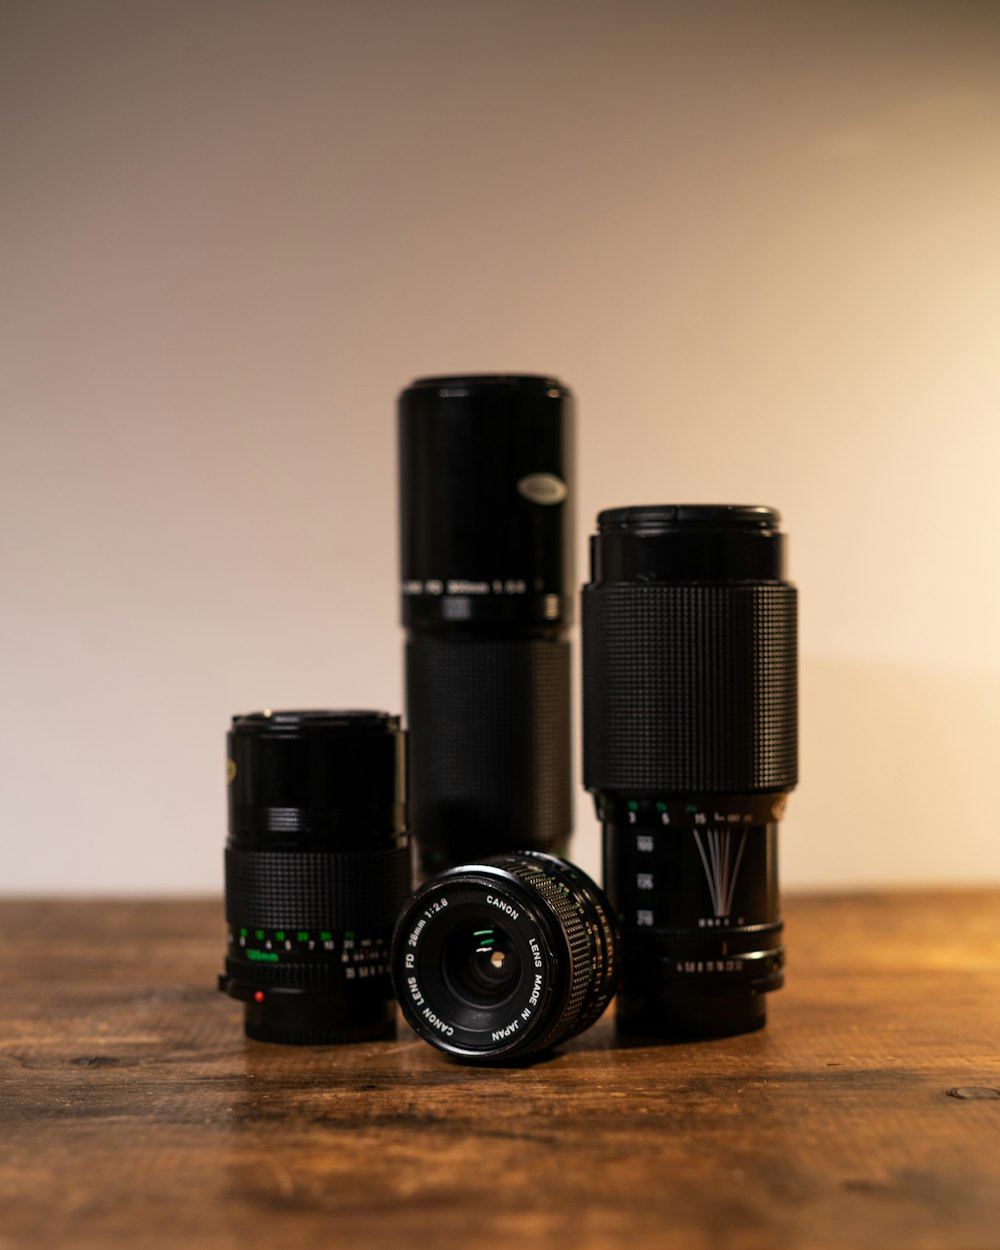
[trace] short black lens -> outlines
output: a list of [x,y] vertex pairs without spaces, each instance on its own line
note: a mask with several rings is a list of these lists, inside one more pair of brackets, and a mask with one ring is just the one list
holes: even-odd
[[229,929],[228,953],[219,988],[245,1003],[246,1035],[261,1041],[318,1044],[367,1040],[394,1035],[395,1015],[389,967],[389,947],[394,922],[410,891],[410,862],[405,820],[404,740],[398,717],[367,711],[318,711],[310,712],[266,712],[234,717],[228,738],[229,838],[226,850],[226,913]]
[[413,896],[400,917],[393,940],[393,979],[404,1016],[419,1035],[453,1057],[482,1062],[524,1057],[555,1046],[592,1024],[606,1008],[616,983],[618,940],[606,898],[590,878],[568,862],[542,852],[518,852],[455,868],[428,882]]
[[784,539],[775,510],[757,506],[665,505],[616,509],[601,513],[591,547],[592,576],[583,593],[584,781],[595,797],[604,832],[605,884],[622,926],[623,968],[617,1010],[620,1027],[640,1032],[705,1035],[740,1032],[764,1025],[766,992],[782,985],[784,956],[777,876],[777,824],[797,775],[797,683],[796,590],[784,578]]

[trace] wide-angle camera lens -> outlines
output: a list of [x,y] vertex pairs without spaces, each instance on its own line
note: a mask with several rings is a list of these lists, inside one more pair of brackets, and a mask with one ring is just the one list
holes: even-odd
[[398,399],[402,618],[406,631],[406,700],[410,747],[410,819],[423,871],[429,874],[471,859],[524,847],[549,851],[564,850],[571,830],[570,710],[570,649],[566,634],[572,618],[572,395],[560,382],[544,376],[480,375],[419,378]]
[[603,830],[605,885],[622,927],[623,963],[617,1010],[620,1027],[639,1032],[709,1035],[747,1031],[765,1024],[765,992],[782,986],[784,957],[778,888],[778,822],[797,779],[797,612],[795,588],[784,579],[784,540],[777,511],[757,506],[667,505],[604,510],[591,543],[591,582],[583,591],[584,783],[594,795]]
[[608,901],[592,880],[574,865],[553,855],[528,851],[499,856],[452,869],[426,883],[408,903],[397,924],[392,951],[392,970],[397,996],[406,1019],[420,1036],[453,1057],[482,1062],[521,1058],[553,1047],[587,1028],[602,1014],[614,991],[617,976],[618,940]]
[[228,737],[229,838],[225,858],[228,953],[218,987],[245,1004],[245,1033],[256,1040],[319,1045],[394,1036],[395,1014],[389,966],[390,944],[394,923],[410,891],[410,855],[406,828],[404,738],[398,717],[375,711],[267,711],[234,717]]

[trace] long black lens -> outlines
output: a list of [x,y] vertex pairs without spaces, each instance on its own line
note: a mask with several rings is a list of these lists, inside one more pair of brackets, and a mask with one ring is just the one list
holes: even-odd
[[394,923],[410,891],[409,847],[405,824],[404,740],[398,717],[371,711],[264,712],[234,717],[228,738],[229,836],[225,858],[228,953],[218,987],[245,1004],[245,1033],[256,1040],[305,1044],[348,1042],[393,1036],[395,1021],[388,952]]
[[618,941],[608,901],[589,877],[563,859],[537,852],[520,852],[457,867],[426,883],[412,898],[398,921],[392,951],[393,980],[403,1013],[418,1035],[453,1057],[482,1062],[521,1058],[552,1048],[588,1027],[603,1013],[615,988]]
[[797,687],[796,590],[784,578],[784,542],[776,510],[746,506],[653,506],[602,511],[591,547],[591,582],[583,591],[584,782],[595,798],[604,833],[605,884],[623,927],[623,973],[617,1004],[619,1025],[634,1031],[704,1035],[740,1032],[764,1025],[766,992],[782,985],[784,956],[777,876],[777,830],[788,792],[797,781]]
[[406,700],[411,752],[411,824],[425,873],[518,847],[561,851],[571,831],[569,626],[572,612],[572,396],[561,383],[545,376],[430,377],[414,382],[399,398],[399,445],[402,617],[406,631]]

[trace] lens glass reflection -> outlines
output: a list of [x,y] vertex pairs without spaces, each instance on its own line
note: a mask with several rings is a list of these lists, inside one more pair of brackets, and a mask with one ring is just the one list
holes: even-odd
[[501,927],[470,924],[458,928],[447,940],[442,955],[444,979],[455,995],[474,1007],[493,1007],[511,997],[518,987],[522,966],[521,957],[511,936]]

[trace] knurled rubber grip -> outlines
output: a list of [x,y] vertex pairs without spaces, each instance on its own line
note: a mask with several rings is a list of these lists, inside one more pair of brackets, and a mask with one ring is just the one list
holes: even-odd
[[567,640],[542,638],[503,640],[414,637],[406,646],[406,680],[410,751],[410,823],[424,854],[432,847],[443,852],[453,863],[484,854],[519,848],[555,849],[564,845],[571,829],[570,690],[570,648]]
[[[587,930],[587,923],[565,890],[540,867],[517,857],[500,856],[492,858],[489,862],[510,872],[529,885],[544,899],[557,921],[569,949],[568,990],[563,1010],[546,1035],[546,1039],[565,1036],[568,1021],[575,1021],[591,984],[594,971],[594,961],[590,958],[591,942]],[[540,1049],[545,1047],[547,1040],[539,1044]]]
[[641,793],[691,791],[735,793],[792,788],[797,779],[797,601],[795,588],[785,584],[683,585],[616,583],[585,586],[583,593],[584,784],[591,790]]
[[230,923],[271,927],[379,930],[392,928],[410,892],[410,859],[407,847],[358,852],[259,851],[230,847],[225,852],[226,916]]

